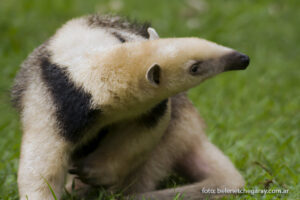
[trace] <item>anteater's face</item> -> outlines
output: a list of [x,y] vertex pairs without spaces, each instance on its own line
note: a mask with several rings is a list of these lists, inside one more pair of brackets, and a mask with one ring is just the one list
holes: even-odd
[[[148,91],[149,98],[154,97],[165,98],[189,89],[197,85],[208,78],[225,71],[246,69],[249,63],[249,57],[232,49],[218,45],[212,42],[196,38],[175,38],[173,39],[161,39],[133,44],[128,44],[126,47],[132,56],[129,60],[127,60],[129,71],[140,71],[142,74],[130,77],[133,79],[142,79],[143,81],[139,80],[143,85],[142,89]],[[131,48],[134,49],[134,53],[131,52]],[[134,67],[130,69],[133,65]]]

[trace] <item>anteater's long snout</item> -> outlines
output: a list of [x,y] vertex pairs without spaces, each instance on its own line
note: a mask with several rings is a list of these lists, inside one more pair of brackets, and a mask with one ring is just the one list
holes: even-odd
[[238,52],[233,52],[226,55],[222,58],[223,62],[225,62],[225,66],[224,71],[238,70],[242,70],[246,69],[250,62],[250,58],[246,55]]

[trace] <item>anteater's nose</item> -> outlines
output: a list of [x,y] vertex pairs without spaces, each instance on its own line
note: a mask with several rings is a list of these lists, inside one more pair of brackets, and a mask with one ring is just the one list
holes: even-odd
[[246,66],[248,66],[250,62],[250,58],[246,55],[244,54],[240,54],[239,59],[240,57],[241,67],[245,68],[244,69],[248,67]]
[[225,71],[234,70],[241,70],[246,69],[250,62],[250,58],[246,55],[238,52],[233,52],[229,54],[225,56],[224,55],[225,67]]

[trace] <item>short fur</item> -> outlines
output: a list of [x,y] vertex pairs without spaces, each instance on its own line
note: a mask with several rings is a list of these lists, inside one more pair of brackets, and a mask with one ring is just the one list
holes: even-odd
[[[202,197],[201,188],[205,187],[216,188],[241,188],[244,183],[243,179],[226,156],[205,138],[203,121],[194,107],[183,92],[197,85],[206,79],[226,70],[244,68],[248,65],[246,57],[233,50],[202,39],[194,38],[177,38],[159,39],[158,34],[148,24],[138,25],[117,17],[93,15],[71,20],[58,30],[55,35],[33,52],[22,65],[12,90],[12,99],[21,114],[23,133],[18,181],[20,199],[53,199],[46,182],[50,184],[57,197],[61,197],[67,171],[76,176],[69,176],[67,186],[70,190],[73,180],[77,190],[88,190],[93,186],[106,186],[110,191],[122,190],[138,199],[143,196],[158,199],[172,199],[178,191],[191,199],[198,199]],[[194,184],[173,189],[154,191],[159,181],[167,177],[171,171],[177,171],[191,180]],[[191,74],[191,66],[196,67]],[[73,178],[78,176],[81,181]]]

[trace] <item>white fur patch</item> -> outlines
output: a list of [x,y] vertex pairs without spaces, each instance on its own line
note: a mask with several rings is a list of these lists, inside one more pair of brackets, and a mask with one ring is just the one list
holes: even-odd
[[55,62],[59,63],[60,65],[71,66],[86,64],[88,63],[88,59],[87,55],[95,51],[103,51],[115,44],[119,43],[118,39],[110,33],[103,29],[99,28],[90,28],[83,19],[76,19],[69,22],[57,32],[50,42],[49,49],[53,52],[52,59]]

